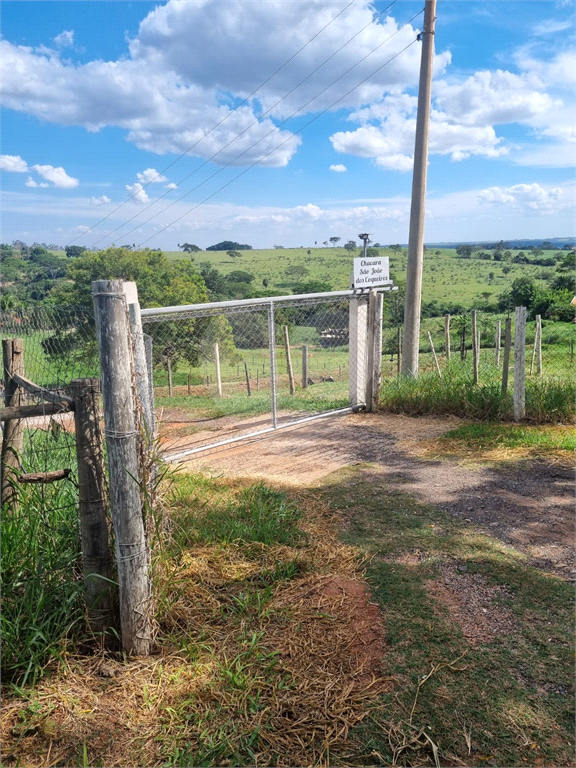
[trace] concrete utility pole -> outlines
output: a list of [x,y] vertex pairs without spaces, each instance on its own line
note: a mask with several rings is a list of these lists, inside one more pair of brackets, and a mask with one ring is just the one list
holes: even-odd
[[423,257],[425,210],[427,170],[429,122],[431,103],[431,91],[436,0],[426,0],[422,36],[422,50],[418,99],[411,208],[407,264],[402,375],[416,378],[418,374]]

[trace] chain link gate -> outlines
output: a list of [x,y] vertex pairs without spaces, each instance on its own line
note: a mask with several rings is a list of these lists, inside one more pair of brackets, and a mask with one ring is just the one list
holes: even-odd
[[[381,336],[370,341],[368,316],[369,294],[350,291],[252,299],[186,306],[141,310],[144,335],[150,340],[156,412],[173,427],[160,429],[165,460],[175,461],[198,452],[273,432],[278,429],[367,406],[372,378],[368,371],[381,357]],[[372,293],[380,303],[375,318],[381,331],[381,294]],[[380,346],[376,359],[373,351],[374,343]]]

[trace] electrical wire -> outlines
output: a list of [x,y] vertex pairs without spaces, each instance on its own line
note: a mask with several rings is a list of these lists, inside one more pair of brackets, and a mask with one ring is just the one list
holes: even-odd
[[[347,5],[274,72],[262,83],[235,107],[227,113],[227,114],[199,139],[171,162],[165,168],[158,172],[156,176],[142,186],[142,189],[132,195],[104,217],[75,238],[71,243],[85,236],[86,232],[90,231],[119,210],[131,200],[135,198],[138,193],[153,183],[176,163],[185,156],[196,146],[240,108],[244,105],[260,90],[321,34],[326,29],[342,15],[357,0],[351,0]],[[389,7],[394,4],[398,0],[394,0]]]
[[[366,29],[373,24],[398,1],[394,0],[367,24],[357,32],[312,71],[295,86],[274,104],[251,123],[242,131],[233,138],[226,144],[204,161],[190,173],[179,181],[175,186],[178,187],[190,178],[226,149],[255,125],[259,124],[262,119],[271,112],[283,101],[295,91],[312,76],[357,37]],[[167,191],[144,208],[135,213],[134,215],[112,230],[101,237],[92,244],[91,248],[93,248],[101,242],[112,235],[132,221],[140,216],[167,196],[173,189]],[[234,162],[246,152],[253,148],[258,143],[263,140],[276,131],[279,126],[275,126],[272,131],[271,131],[246,150],[231,161]],[[120,206],[113,211],[90,228],[92,229],[105,220],[122,206]],[[306,102],[308,103],[302,106],[288,118],[280,123],[279,125],[283,125],[283,124],[311,102]],[[215,174],[209,177],[203,182],[192,190],[193,191],[215,175]],[[211,130],[197,142],[192,146],[195,146],[213,130],[212,128]],[[77,239],[85,236],[86,232],[91,230],[87,230],[76,238]],[[224,168],[228,167],[232,163],[228,163],[221,167]],[[382,45],[395,35],[392,35],[380,45]],[[323,91],[317,95],[313,98],[317,98]],[[221,124],[223,120],[215,126],[216,127]],[[327,87],[331,87],[336,81]],[[263,85],[271,79],[270,77]],[[174,202],[178,202],[181,198],[180,198]],[[128,201],[133,199],[134,195]],[[296,54],[289,60],[293,59]],[[397,30],[396,34],[401,30]],[[303,46],[302,50],[307,46]],[[263,86],[260,86],[258,90]],[[143,190],[146,187],[142,187]]]
[[[269,155],[274,152],[290,140],[292,136],[275,147],[254,163],[224,185],[180,216],[162,228],[138,245],[139,248],[186,216],[206,202],[246,173],[254,167]],[[306,128],[363,84],[392,61],[418,41],[415,39],[360,82],[328,107],[319,113],[307,123],[299,129],[296,133],[300,133]],[[137,228],[130,230],[129,234],[156,217],[154,217],[140,224]],[[191,190],[188,194],[195,190]]]
[[[257,141],[190,190],[178,198],[163,209],[126,232],[121,237],[125,237],[165,212],[220,173],[264,140],[301,111],[384,45],[424,11],[421,10],[406,22],[392,35],[381,43],[309,100]],[[238,178],[261,162],[267,157],[289,141],[313,122],[332,108],[383,68],[414,43],[418,41],[416,39],[396,54],[328,107],[317,114],[314,118],[292,134],[285,140],[274,147],[232,180]],[[140,211],[115,230],[101,237],[94,245],[112,234],[145,211]],[[204,202],[233,182],[229,182],[201,202]],[[149,209],[166,195],[163,195],[148,206],[145,210]],[[190,210],[195,210],[201,203]],[[158,231],[164,231],[166,227]]]

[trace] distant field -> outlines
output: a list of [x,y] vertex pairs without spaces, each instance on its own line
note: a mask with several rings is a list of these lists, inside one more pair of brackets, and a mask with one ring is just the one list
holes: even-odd
[[[454,249],[431,249],[425,254],[423,284],[423,301],[455,302],[470,307],[475,300],[484,298],[493,301],[512,284],[514,279],[525,276],[544,282],[543,277],[553,271],[553,267],[547,267],[458,258]],[[311,271],[306,280],[321,280],[330,283],[335,290],[344,290],[349,287],[349,279],[354,257],[361,254],[360,248],[356,253],[350,254],[342,247],[329,248],[311,248],[309,256],[306,249],[277,249],[242,251],[242,258],[230,259],[225,252],[202,251],[192,255],[197,265],[205,261],[225,274],[235,270],[245,270],[255,275],[254,286],[260,286],[265,278],[268,282],[268,288],[276,289],[279,295],[291,292],[292,281],[286,274],[286,268],[302,264]],[[390,257],[390,273],[396,283],[405,282],[407,252],[395,255],[389,249],[380,248],[380,254]],[[179,252],[166,252],[170,259],[190,259],[190,254]],[[545,256],[551,256],[558,251],[545,251]],[[503,274],[503,267],[510,268],[508,274]],[[520,251],[514,250],[513,257]]]

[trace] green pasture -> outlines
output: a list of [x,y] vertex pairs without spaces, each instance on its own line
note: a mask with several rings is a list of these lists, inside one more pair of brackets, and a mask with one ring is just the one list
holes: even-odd
[[[350,254],[342,246],[322,248],[268,249],[256,249],[242,252],[242,257],[231,259],[226,252],[202,251],[191,255],[181,252],[166,252],[167,258],[190,260],[192,255],[195,264],[206,262],[226,275],[235,270],[247,271],[255,276],[253,286],[262,287],[262,280],[268,280],[268,289],[277,290],[278,295],[291,294],[295,280],[285,273],[288,267],[305,266],[311,273],[301,281],[318,280],[330,283],[335,291],[348,289],[354,257],[361,255],[360,247]],[[430,249],[426,251],[424,259],[423,288],[423,302],[435,301],[446,303],[455,303],[467,306],[478,300],[487,300],[494,303],[499,295],[510,288],[514,280],[520,277],[529,277],[542,284],[555,268],[531,265],[458,258],[455,249]],[[397,254],[387,248],[379,248],[380,255],[389,256],[391,277],[396,284],[405,282],[407,256],[406,249]],[[557,250],[544,251],[544,257],[554,256]],[[521,251],[513,250],[512,257]]]

